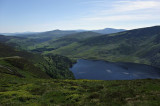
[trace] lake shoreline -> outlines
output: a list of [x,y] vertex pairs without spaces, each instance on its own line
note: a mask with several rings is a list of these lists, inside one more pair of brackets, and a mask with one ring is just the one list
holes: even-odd
[[117,61],[118,62],[103,60],[105,59],[90,59],[82,58],[79,58],[75,59],[76,61],[73,65],[77,63],[77,60],[81,60],[80,59],[84,60],[97,61],[103,61],[109,63],[125,63],[136,64],[149,66],[159,69],[160,69],[160,68],[149,64],[138,63],[132,62],[125,62],[121,61],[123,62]]
[[159,68],[144,64],[133,63],[129,62],[110,62],[101,60],[97,60],[81,59],[77,59],[77,61],[70,69],[73,73],[76,79],[81,79],[98,80],[125,80],[142,79],[159,79],[160,77],[160,70]]

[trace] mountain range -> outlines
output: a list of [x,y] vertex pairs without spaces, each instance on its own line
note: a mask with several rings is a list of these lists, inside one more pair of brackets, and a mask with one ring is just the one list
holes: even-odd
[[[118,62],[116,61],[131,62],[140,63],[152,65],[159,67],[160,62],[159,51],[160,46],[159,42],[160,36],[160,26],[153,26],[155,27],[150,27],[131,30],[110,34],[101,34],[93,32],[83,32],[68,34],[64,36],[47,40],[47,41],[35,43],[27,46],[23,44],[27,44],[23,42],[19,43],[25,46],[21,47],[23,48],[27,48],[27,51],[28,50],[45,54],[58,54],[77,59],[77,58],[94,59],[99,59],[107,61]],[[33,39],[36,40],[38,39]]]
[[121,29],[109,28],[103,28],[105,29],[93,30],[82,30],[84,29],[80,30],[60,30],[58,29],[50,31],[42,32],[23,32],[9,33],[0,33],[1,35],[12,36],[33,36],[31,37],[38,35],[36,36],[41,35],[39,36],[43,37],[43,35],[52,35],[53,36],[58,35],[56,36],[60,35],[60,37],[62,33],[62,35],[67,34],[68,34],[80,32],[90,31],[95,32],[102,34],[107,34],[114,33],[118,32],[125,31],[125,29]]
[[109,34],[102,34],[90,31],[81,32],[69,31],[62,31],[58,30],[40,33],[39,34],[29,35],[14,37],[10,37],[2,36],[6,39],[10,39],[5,42],[9,44],[15,45],[15,47],[30,51],[32,52],[41,53],[45,55],[48,54],[56,54],[66,56],[70,58],[79,59],[77,58],[91,59],[102,60],[116,62],[120,61],[125,62],[133,62],[138,63],[147,64],[159,67],[160,65],[159,57],[160,58],[159,54],[160,50],[159,51],[160,46],[159,42],[160,36],[160,26],[152,26],[154,27],[149,27],[130,30]]

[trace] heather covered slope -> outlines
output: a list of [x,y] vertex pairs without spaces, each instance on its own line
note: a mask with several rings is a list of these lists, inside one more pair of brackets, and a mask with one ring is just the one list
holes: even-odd
[[8,74],[2,73],[0,73],[0,78],[1,76],[0,83],[0,105],[39,105],[37,106],[46,105],[75,105],[79,106],[84,105],[97,105],[101,106],[108,105],[114,105],[123,106],[121,105],[129,106],[136,105],[151,106],[159,106],[160,104],[160,95],[159,97],[160,91],[160,80],[135,80],[129,81],[131,80],[121,81],[108,81],[86,80],[61,80],[57,79],[55,80],[51,79],[27,78],[22,78]]

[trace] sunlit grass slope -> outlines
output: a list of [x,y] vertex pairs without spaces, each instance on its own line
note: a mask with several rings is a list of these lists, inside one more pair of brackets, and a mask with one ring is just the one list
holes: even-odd
[[144,80],[135,80],[129,81],[131,80],[121,81],[108,81],[86,80],[59,80],[47,79],[29,78],[17,77],[19,76],[12,75],[5,73],[0,73],[0,105],[33,105],[37,106],[52,105],[63,105],[61,106],[68,105],[70,106],[75,105],[87,105],[91,106],[96,105],[103,106],[114,105],[118,106],[121,105],[130,106],[134,105],[139,106],[156,106],[160,105],[160,80],[152,80],[148,79]]

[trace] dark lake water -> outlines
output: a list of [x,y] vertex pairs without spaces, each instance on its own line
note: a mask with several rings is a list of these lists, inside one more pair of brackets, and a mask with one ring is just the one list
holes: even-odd
[[76,64],[74,64],[72,68],[69,69],[73,72],[76,79],[87,79],[104,80],[122,80],[139,79],[144,79],[149,78],[156,79],[160,79],[160,69],[150,66],[141,64],[129,63],[122,63],[120,62],[116,63],[101,61],[97,61],[89,60],[79,59]]

